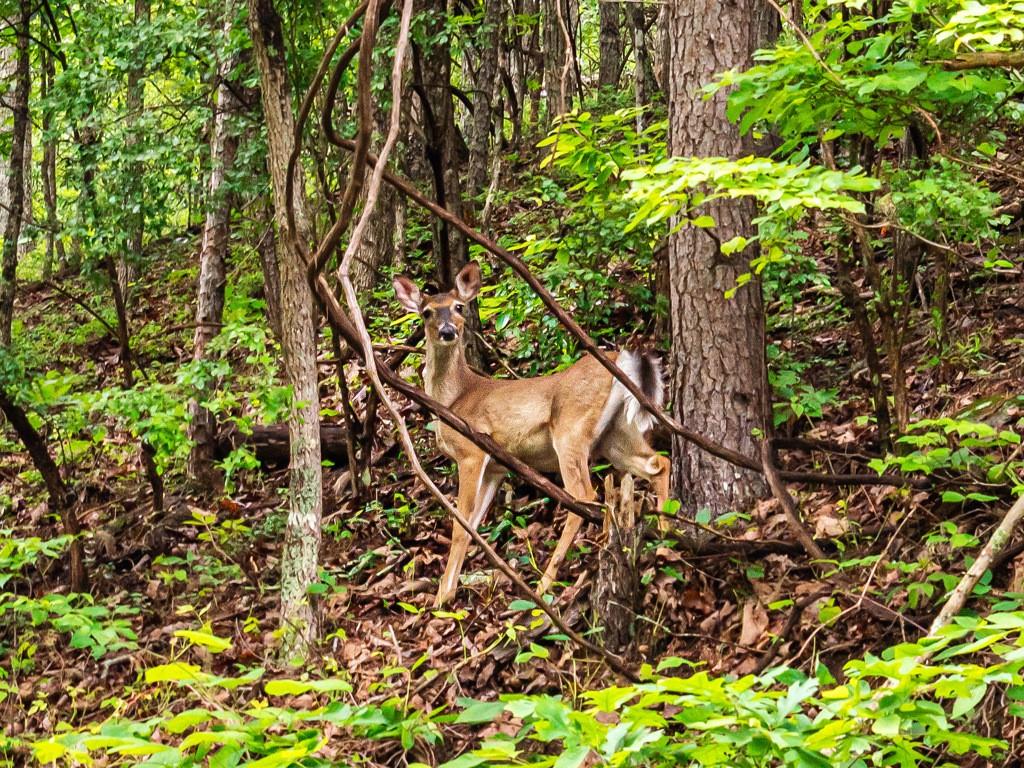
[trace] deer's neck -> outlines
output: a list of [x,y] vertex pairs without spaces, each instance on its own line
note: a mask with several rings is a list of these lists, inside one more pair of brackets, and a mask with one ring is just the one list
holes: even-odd
[[449,407],[461,395],[473,374],[466,361],[462,343],[442,346],[428,343],[427,348],[426,363],[423,374],[425,390],[427,394],[444,405]]

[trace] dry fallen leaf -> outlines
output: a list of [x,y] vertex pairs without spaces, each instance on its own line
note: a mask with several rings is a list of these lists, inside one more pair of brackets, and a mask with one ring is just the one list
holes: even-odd
[[754,646],[763,635],[769,624],[769,618],[766,610],[759,600],[748,600],[744,605],[740,640],[740,644],[746,646]]

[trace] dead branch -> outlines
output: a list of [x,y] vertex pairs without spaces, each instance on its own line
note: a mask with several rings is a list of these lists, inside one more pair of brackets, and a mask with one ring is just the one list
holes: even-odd
[[996,52],[977,52],[961,54],[951,60],[944,60],[940,62],[944,69],[951,71],[959,71],[984,68],[995,68],[1014,69],[1024,67],[1024,52]]
[[825,554],[816,543],[800,518],[798,507],[789,491],[782,482],[774,462],[770,441],[762,439],[761,448],[762,460],[767,481],[773,493],[782,506],[791,530],[806,552],[814,560],[821,561],[825,559]]
[[[1010,539],[1014,530],[1024,515],[1024,496],[1023,494],[1007,512],[971,566],[951,594],[944,607],[933,621],[929,629],[929,634],[933,636],[950,622],[962,609],[980,578],[990,566],[997,554],[1003,549]],[[932,654],[928,653],[922,657],[927,658]]]

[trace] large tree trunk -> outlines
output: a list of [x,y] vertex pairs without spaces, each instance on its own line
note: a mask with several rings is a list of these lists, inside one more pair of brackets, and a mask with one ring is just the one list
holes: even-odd
[[31,14],[31,3],[27,0],[20,0],[18,17],[15,23],[16,36],[14,73],[14,90],[7,100],[13,115],[10,158],[6,168],[7,178],[6,222],[3,231],[2,257],[0,257],[0,344],[7,346],[11,343],[12,325],[16,283],[16,271],[19,252],[18,248],[26,207],[31,208],[31,200],[26,200],[25,187],[26,151],[29,126],[29,116],[28,105],[30,86],[29,22]]
[[[725,291],[735,287],[737,275],[748,271],[748,252],[730,260],[722,256],[715,240],[704,231],[690,226],[671,236],[669,244],[672,329],[672,393],[676,416],[690,428],[755,459],[759,454],[754,430],[764,430],[763,407],[765,398],[762,300],[760,283],[754,279],[731,299],[724,298]],[[671,8],[670,150],[673,155],[736,157],[754,152],[756,147],[727,120],[725,92],[705,101],[698,89],[720,71],[751,66],[754,51],[771,41],[776,31],[772,9],[759,0],[697,1],[673,0]],[[676,436],[673,447],[675,490],[689,516],[706,507],[714,514],[746,508],[766,490],[761,476],[711,456]],[[716,220],[718,241],[752,233],[753,204],[746,201],[723,201],[705,209]]]
[[249,0],[249,21],[260,78],[268,144],[268,157],[279,236],[283,348],[287,378],[292,388],[293,404],[289,422],[291,456],[290,469],[290,506],[282,556],[281,589],[282,652],[285,659],[303,658],[317,635],[316,617],[307,590],[317,579],[322,510],[319,413],[313,297],[306,278],[302,248],[308,248],[312,229],[307,212],[302,172],[300,168],[293,179],[296,238],[289,236],[286,217],[287,165],[295,129],[287,77],[281,22],[271,0]]
[[[225,57],[219,65],[211,143],[211,166],[208,190],[209,196],[200,254],[200,266],[193,357],[196,361],[206,359],[206,345],[219,333],[224,309],[227,255],[229,242],[231,203],[225,184],[227,171],[232,167],[237,146],[237,137],[232,133],[230,118],[239,105],[227,81],[237,62],[235,57]],[[216,449],[216,423],[212,413],[200,406],[198,398],[189,402],[190,424],[189,432],[193,445],[189,458],[189,473],[197,483],[209,490],[215,489],[221,479],[214,465]],[[234,3],[229,0],[226,4],[223,36],[226,40],[232,31]]]
[[599,48],[599,73],[598,84],[599,88],[609,87],[613,88],[617,87],[622,64],[623,44],[620,32],[620,11],[619,4],[615,2],[600,2]]

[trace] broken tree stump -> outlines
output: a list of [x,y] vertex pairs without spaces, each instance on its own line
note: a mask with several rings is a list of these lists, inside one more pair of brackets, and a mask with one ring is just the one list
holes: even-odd
[[591,594],[596,622],[603,627],[602,642],[606,648],[627,658],[635,657],[636,624],[642,605],[639,569],[639,558],[642,550],[646,496],[636,493],[632,476],[623,476],[621,486],[616,490],[614,479],[610,474],[605,481],[605,500],[606,506],[604,532],[607,541],[598,554],[597,577]]

